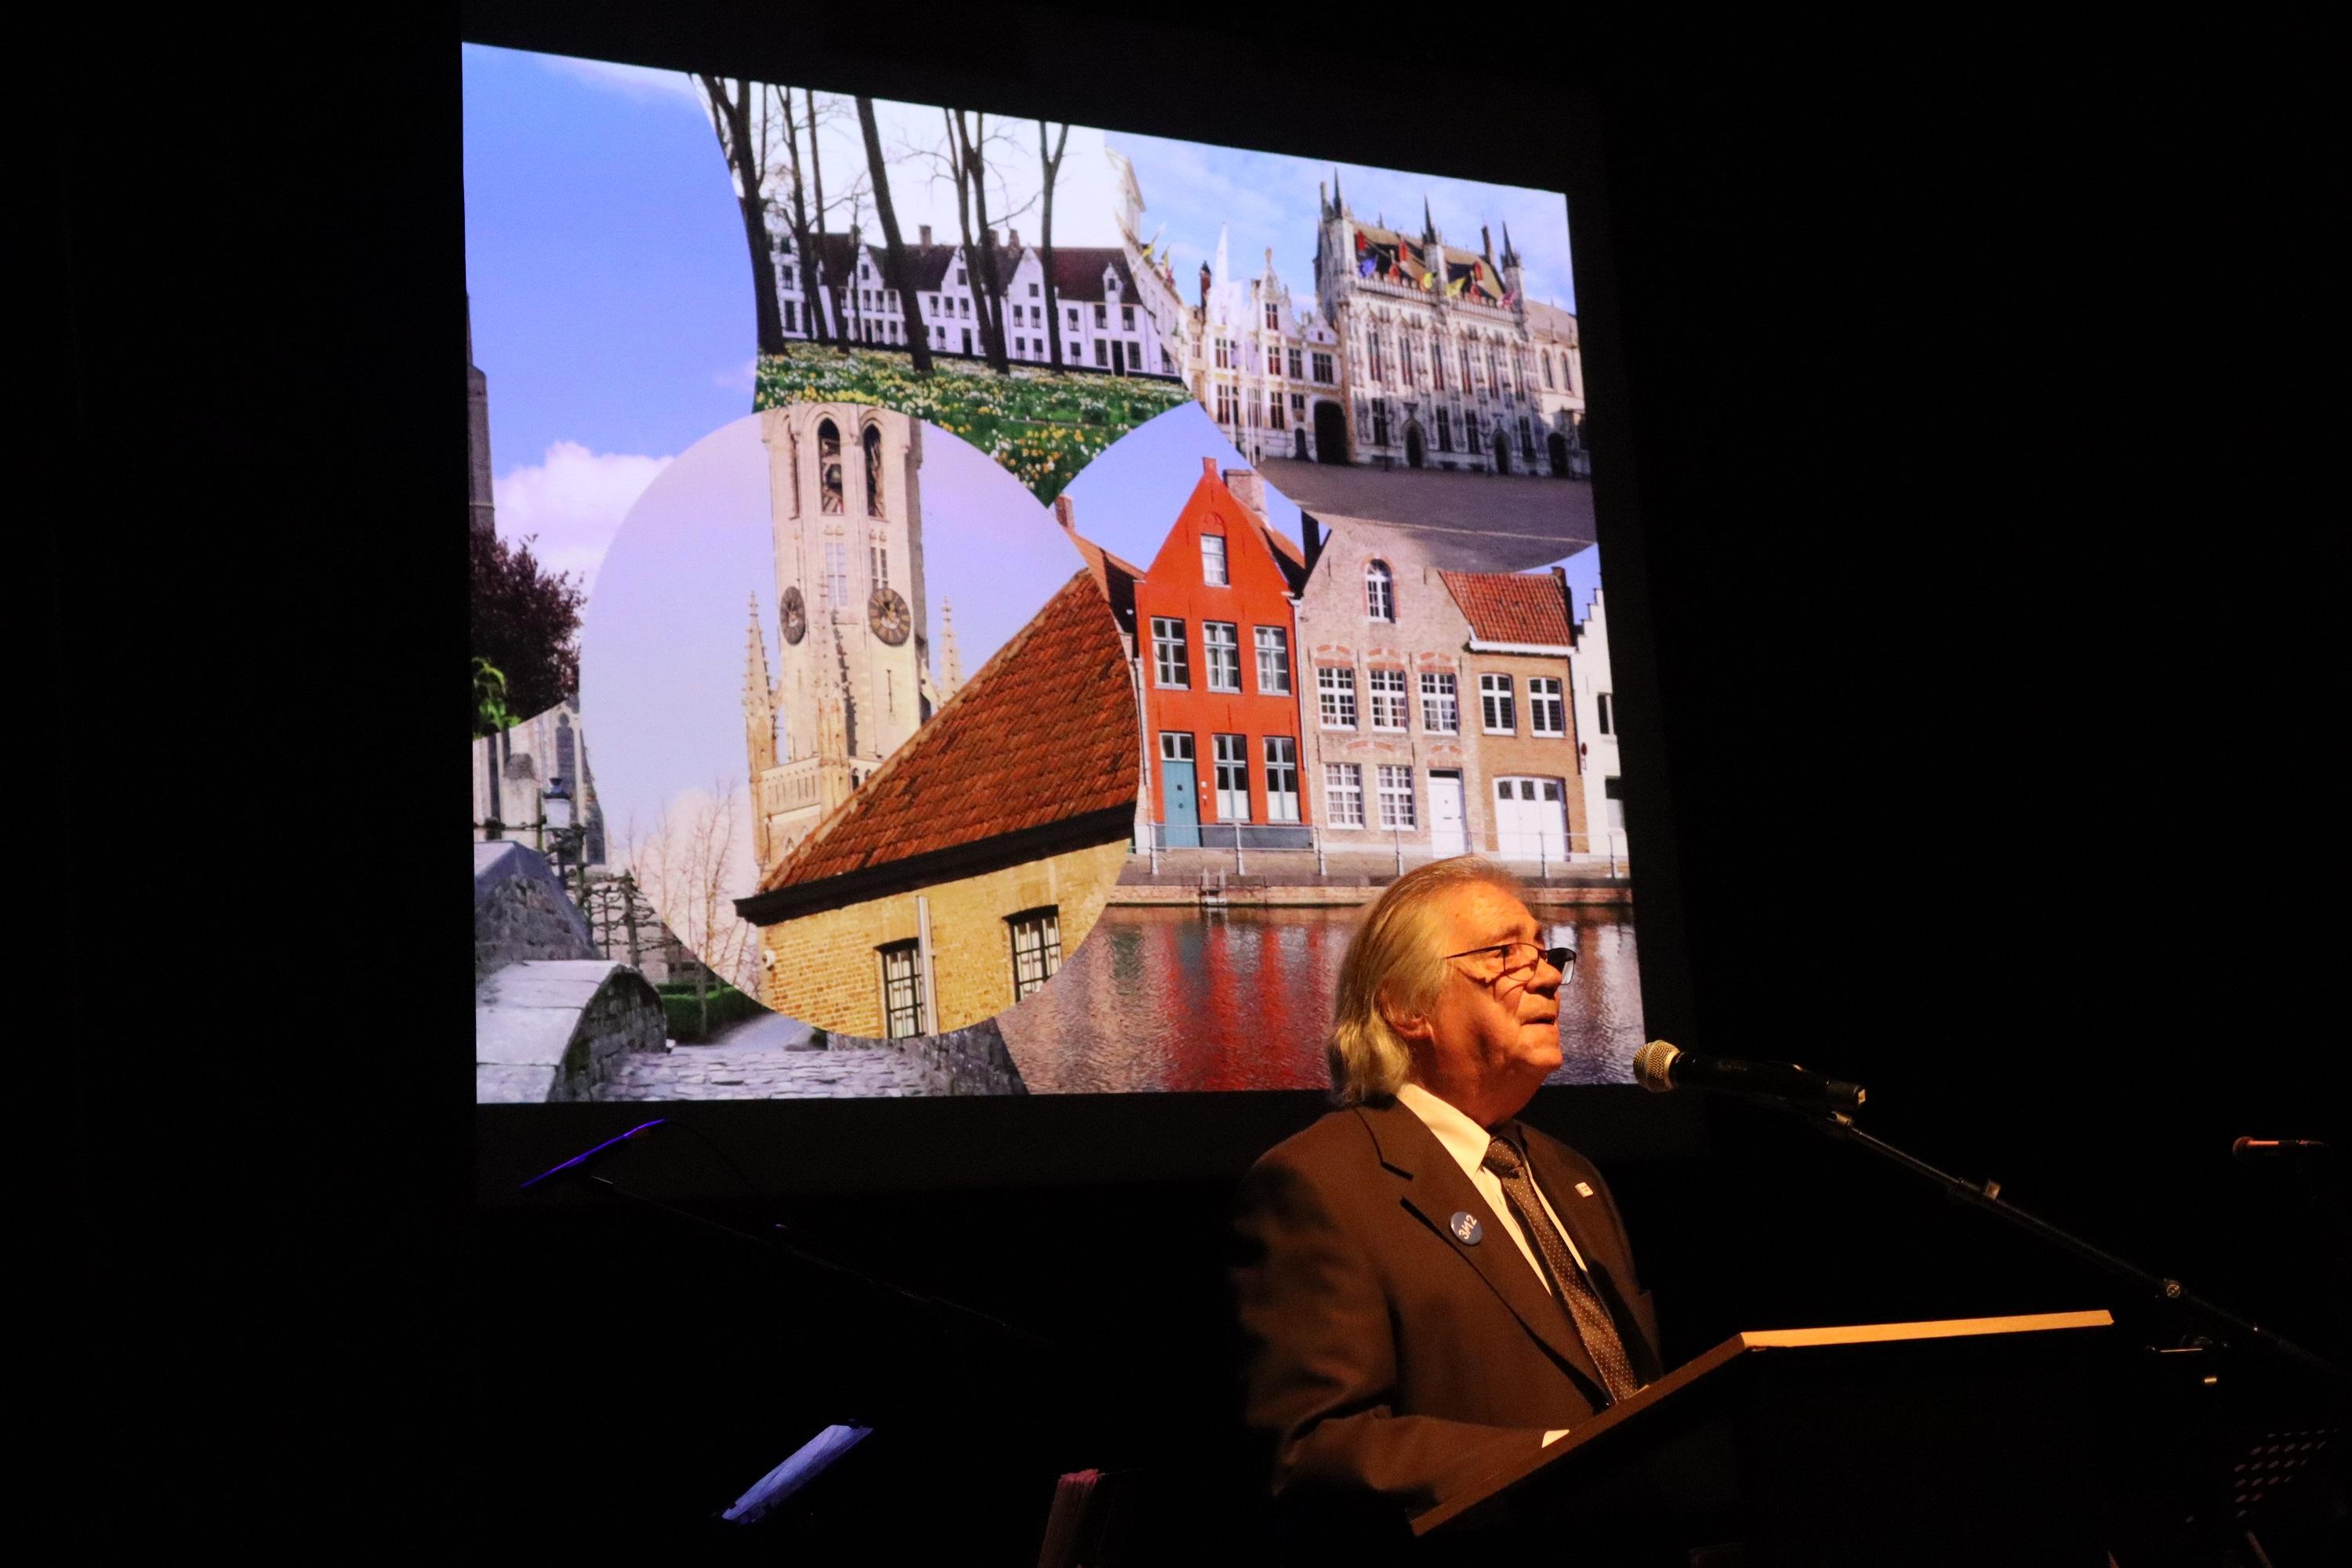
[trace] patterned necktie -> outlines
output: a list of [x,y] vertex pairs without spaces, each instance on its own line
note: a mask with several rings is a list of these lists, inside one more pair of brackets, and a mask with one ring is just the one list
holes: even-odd
[[1599,1368],[1612,1402],[1632,1395],[1640,1386],[1622,1342],[1604,1306],[1547,1214],[1518,1150],[1502,1138],[1492,1140],[1483,1167],[1497,1176],[1512,1210],[1559,1287],[1560,1299],[1589,1354]]

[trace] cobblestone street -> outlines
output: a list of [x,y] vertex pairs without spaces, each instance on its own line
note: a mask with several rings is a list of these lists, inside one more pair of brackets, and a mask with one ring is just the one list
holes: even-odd
[[717,1045],[703,1047],[681,1046],[664,1055],[633,1054],[624,1058],[615,1077],[594,1090],[598,1100],[729,1100],[898,1097],[922,1096],[930,1092],[921,1066],[893,1050],[854,1047],[835,1050],[790,1050],[758,1045]]

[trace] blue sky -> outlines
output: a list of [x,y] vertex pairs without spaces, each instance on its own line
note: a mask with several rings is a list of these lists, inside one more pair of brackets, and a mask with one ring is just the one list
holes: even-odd
[[[487,373],[499,531],[538,537],[541,559],[593,580],[624,513],[670,458],[750,408],[754,343],[750,271],[730,180],[705,111],[682,73],[467,45],[463,50],[467,278],[477,363]],[[1234,272],[1253,277],[1269,245],[1292,291],[1311,297],[1317,182],[1331,177],[1328,163],[1074,127],[1056,197],[1056,238],[1070,245],[1115,243],[1114,187],[1107,144],[1132,159],[1146,202],[1146,237],[1160,226],[1185,290],[1227,223]],[[1477,225],[1508,223],[1527,262],[1530,295],[1572,306],[1564,200],[1557,195],[1342,164],[1339,176],[1357,212],[1417,226],[1423,194],[1453,242],[1475,247]],[[936,108],[885,103],[877,106],[902,226],[955,231],[951,188],[930,178],[920,151],[940,134]],[[1004,125],[1018,145],[1004,151],[997,209],[1015,212],[1034,199],[1034,124]],[[851,190],[864,164],[852,122],[824,132],[829,195]],[[1170,480],[1180,506],[1199,461],[1190,451]],[[1034,208],[1012,222],[1034,238]]]
[[[1170,251],[1180,289],[1188,300],[1194,299],[1199,265],[1213,257],[1222,227],[1227,234],[1229,265],[1234,277],[1257,277],[1270,247],[1279,276],[1296,299],[1311,303],[1316,293],[1313,263],[1318,218],[1318,185],[1333,179],[1335,164],[1296,157],[1112,132],[1106,133],[1108,145],[1130,159],[1145,205],[1140,238],[1150,241],[1164,224],[1161,247]],[[1505,224],[1522,258],[1529,297],[1574,310],[1567,205],[1560,194],[1341,163],[1336,170],[1348,205],[1363,223],[1385,216],[1390,226],[1421,233],[1423,196],[1446,244],[1475,252],[1481,248],[1480,225],[1490,226],[1496,256],[1503,250]]]

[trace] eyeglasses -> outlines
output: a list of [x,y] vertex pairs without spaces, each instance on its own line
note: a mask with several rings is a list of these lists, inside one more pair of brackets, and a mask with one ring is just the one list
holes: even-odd
[[1562,946],[1546,947],[1531,942],[1517,942],[1480,947],[1444,956],[1446,962],[1460,958],[1490,957],[1499,960],[1498,967],[1479,983],[1492,986],[1508,979],[1524,983],[1540,963],[1548,962],[1562,973],[1564,981],[1572,970],[1577,955],[1575,948]]

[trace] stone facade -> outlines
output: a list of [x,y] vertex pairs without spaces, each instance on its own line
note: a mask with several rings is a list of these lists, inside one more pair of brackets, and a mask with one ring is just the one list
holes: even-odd
[[[976,358],[984,352],[979,314],[981,269],[991,249],[1001,279],[1007,358],[1015,363],[1051,364],[1053,324],[1048,321],[1044,253],[1012,229],[994,235],[992,247],[934,243],[929,226],[922,226],[907,242],[906,256],[932,353]],[[1063,366],[1127,374],[1175,375],[1180,368],[1141,310],[1141,290],[1120,248],[1056,246],[1052,307],[1058,310]],[[883,247],[854,242],[846,236],[828,236],[814,246],[831,300],[825,331],[834,340],[882,347],[907,348],[910,328],[899,291],[886,285],[887,252]],[[829,296],[811,287],[804,258],[793,254],[788,227],[776,227],[778,292],[785,337],[813,339],[812,304]]]
[[1222,229],[1213,261],[1202,267],[1195,302],[1187,303],[1155,239],[1142,239],[1144,200],[1131,163],[1112,152],[1118,227],[1139,296],[1171,359],[1223,432],[1255,465],[1271,458],[1568,477],[1582,475],[1580,353],[1572,313],[1527,300],[1520,259],[1506,228],[1499,258],[1484,231],[1477,252],[1448,245],[1427,212],[1418,237],[1357,217],[1335,177],[1320,193],[1313,304],[1299,306],[1267,255],[1257,277],[1234,277]]
[[603,1098],[599,1091],[619,1077],[632,1056],[657,1056],[667,1052],[662,1005],[652,987],[635,972],[610,960],[539,961],[513,963],[478,982],[476,994],[477,1103],[565,1101]]
[[[1483,835],[1473,841],[1477,851],[1517,861],[1532,860],[1557,866],[1591,847],[1572,708],[1568,700],[1566,656],[1473,651],[1467,658],[1465,690],[1475,694],[1475,719],[1465,710],[1465,722],[1476,723],[1479,772],[1484,795]],[[1507,680],[1509,730],[1489,727],[1485,677]],[[1556,788],[1564,827],[1559,837],[1528,820],[1540,814],[1521,809],[1528,805],[1545,809],[1554,803]],[[1534,797],[1507,811],[1496,798],[1498,784],[1534,785]],[[1549,682],[1542,693],[1534,683]]]
[[475,975],[477,982],[512,963],[531,961],[585,960],[597,957],[587,921],[569,900],[544,856],[518,842],[477,843],[473,848],[474,882]]
[[928,954],[920,1035],[961,1028],[986,1019],[1013,1004],[1013,932],[1007,917],[1039,909],[1057,911],[1061,954],[1072,952],[1097,919],[1129,847],[1124,837],[795,917],[761,929],[760,1000],[789,1016],[831,1020],[851,1035],[887,1037],[882,950],[915,942]]
[[[1469,627],[1421,542],[1412,537],[1358,525],[1335,525],[1321,543],[1297,606],[1300,650],[1298,677],[1307,782],[1324,841],[1331,849],[1399,847],[1426,855],[1431,852],[1430,772],[1462,777],[1466,829],[1476,845],[1486,832],[1475,773],[1475,687],[1464,660]],[[1402,676],[1404,713],[1402,727],[1374,723],[1374,672],[1386,679]],[[1380,791],[1382,767],[1403,770],[1410,794],[1391,793],[1385,822]],[[1376,567],[1386,573],[1386,618],[1375,617],[1370,578]],[[1443,691],[1447,679],[1453,682],[1454,715],[1452,729],[1444,728]],[[1440,696],[1433,707],[1424,689],[1423,676]]]
[[940,700],[930,674],[920,505],[921,429],[919,422],[884,409],[800,402],[760,415],[768,454],[779,638],[777,672],[772,682],[755,603],[748,640],[743,700],[748,765],[754,802],[754,853],[763,874],[921,726]]
[[1302,309],[1275,267],[1270,249],[1257,276],[1237,279],[1231,272],[1226,235],[1222,228],[1213,263],[1203,263],[1192,300],[1187,302],[1164,253],[1140,236],[1144,202],[1130,163],[1116,152],[1109,153],[1118,195],[1116,216],[1139,302],[1161,344],[1164,360],[1181,374],[1193,395],[1230,442],[1254,464],[1282,458],[1348,462],[1341,338],[1312,304]]
[[587,866],[603,866],[607,852],[605,824],[597,795],[577,698],[571,697],[551,709],[519,722],[503,732],[472,741],[473,838],[484,842],[491,832],[484,824],[499,823],[501,836],[533,842],[529,825],[541,819],[545,792],[551,779],[561,776],[574,802],[575,821],[585,830],[582,846]]

